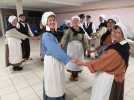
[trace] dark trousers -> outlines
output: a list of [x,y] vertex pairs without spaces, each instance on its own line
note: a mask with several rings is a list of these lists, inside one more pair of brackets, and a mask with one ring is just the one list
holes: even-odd
[[24,39],[26,40],[22,40],[22,56],[24,59],[28,59],[30,56],[30,43],[29,39]]
[[72,77],[78,77],[79,72],[77,71],[72,71]]
[[65,97],[64,96],[60,97],[51,97],[45,96],[44,100],[65,100]]
[[6,44],[5,47],[5,65],[8,66],[9,66],[9,51],[8,44]]

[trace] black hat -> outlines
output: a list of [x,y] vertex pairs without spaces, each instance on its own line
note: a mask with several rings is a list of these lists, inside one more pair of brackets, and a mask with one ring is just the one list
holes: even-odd
[[112,21],[112,23],[116,24],[116,21],[113,19],[108,19],[107,22]]
[[80,14],[78,15],[80,18],[84,18],[85,16],[85,14]]
[[86,18],[91,18],[91,16],[90,15],[86,15]]
[[26,16],[24,14],[20,14],[19,17]]

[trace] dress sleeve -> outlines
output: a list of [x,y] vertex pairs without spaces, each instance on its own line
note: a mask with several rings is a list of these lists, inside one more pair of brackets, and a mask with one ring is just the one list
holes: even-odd
[[42,42],[44,47],[46,48],[50,55],[54,56],[54,57],[60,61],[61,61],[65,64],[67,64],[68,63],[70,59],[67,55],[61,48],[57,42],[56,44],[56,42],[53,38],[48,35],[45,35],[44,33]]
[[12,37],[20,39],[21,39],[25,40],[23,39],[27,38],[29,37],[21,33],[15,29],[11,29],[10,31],[6,32],[6,37]]
[[28,28],[28,33],[32,38],[34,36],[33,32],[32,32],[30,27],[29,24],[27,24]]
[[68,41],[69,36],[70,32],[69,30],[70,29],[66,30],[64,35],[63,36],[61,40],[61,43],[64,47],[65,45]]
[[91,72],[102,71],[112,73],[122,73],[122,70],[124,73],[125,69],[125,66],[124,68],[125,64],[125,63],[121,56],[118,54],[118,52],[113,49],[109,49],[108,51],[103,54],[102,55],[101,57],[95,60],[93,60],[87,64],[89,69],[90,69]]

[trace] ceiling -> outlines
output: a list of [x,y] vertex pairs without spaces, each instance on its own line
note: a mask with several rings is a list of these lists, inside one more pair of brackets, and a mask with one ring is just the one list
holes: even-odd
[[[105,1],[103,0],[23,0],[23,5],[24,9],[32,9],[36,10],[34,9],[38,10],[42,10],[52,8],[68,7],[73,6],[79,6],[88,2],[88,3],[92,2]],[[0,8],[10,8],[14,9],[16,6],[15,7],[16,3],[16,0],[0,0]]]

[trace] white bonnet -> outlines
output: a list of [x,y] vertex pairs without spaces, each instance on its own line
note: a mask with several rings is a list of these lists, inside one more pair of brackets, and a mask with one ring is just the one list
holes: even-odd
[[76,15],[71,18],[72,20],[77,19],[80,21],[80,17]]
[[48,18],[49,17],[53,15],[54,16],[56,16],[54,12],[48,11],[50,12],[45,12],[42,16],[42,17],[41,21],[43,26],[46,26]]
[[104,19],[106,19],[106,16],[102,14],[98,16],[101,17]]
[[10,17],[9,15],[8,22],[11,23],[17,18],[17,17],[13,15],[11,15]]

